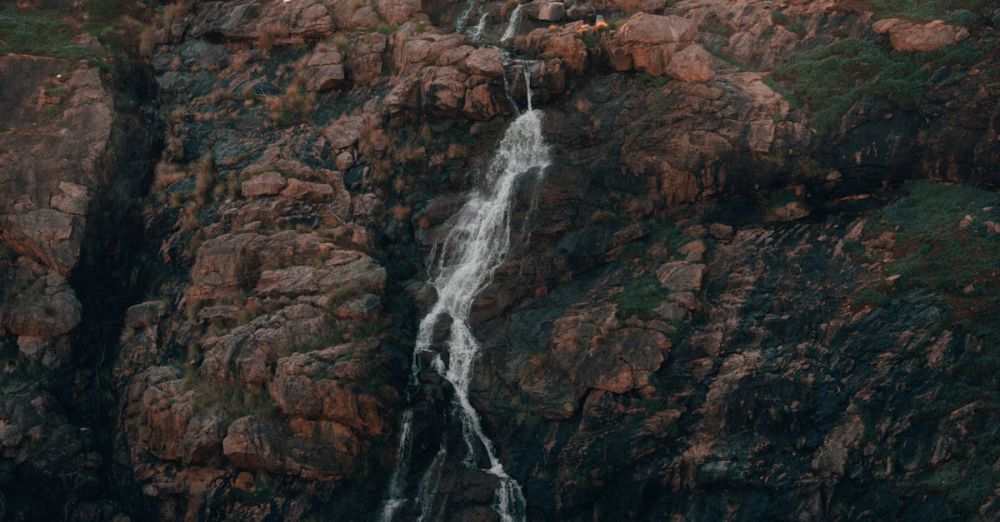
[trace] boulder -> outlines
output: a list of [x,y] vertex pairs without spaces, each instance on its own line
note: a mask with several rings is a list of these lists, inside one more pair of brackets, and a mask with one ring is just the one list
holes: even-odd
[[422,75],[421,89],[424,109],[443,116],[453,116],[463,109],[464,103],[466,75],[457,68],[452,66],[430,67],[425,69]]
[[489,78],[497,78],[502,77],[504,72],[502,56],[498,49],[491,47],[485,47],[476,49],[470,53],[465,60],[465,64],[468,71],[472,74],[483,76]]
[[46,338],[54,338],[68,333],[80,323],[82,316],[82,306],[65,277],[54,273],[41,277],[28,284],[17,294],[8,298],[6,305],[6,313],[2,316],[5,328],[16,335]]
[[675,292],[692,291],[697,291],[701,289],[702,282],[704,277],[705,265],[701,264],[691,264],[686,261],[675,261],[663,264],[656,272],[657,277],[661,284],[670,290]]
[[259,174],[242,183],[241,188],[243,196],[248,198],[268,196],[272,196],[278,194],[288,183],[282,175],[276,172],[271,171]]
[[564,64],[577,74],[581,74],[585,72],[587,61],[587,49],[585,44],[579,34],[574,31],[560,34],[545,40],[544,47],[544,55],[556,57],[562,60]]
[[466,92],[463,113],[471,119],[482,121],[488,120],[502,112],[502,107],[486,84],[480,84],[471,89]]
[[688,42],[693,38],[697,26],[688,19],[676,16],[660,16],[640,12],[633,15],[616,31],[608,46],[609,59],[613,68],[620,71],[629,70],[641,70],[658,77],[666,73],[668,64],[678,44]]
[[894,18],[880,20],[873,25],[873,30],[881,34],[888,33],[892,47],[897,50],[908,52],[924,52],[933,51],[945,46],[957,43],[969,37],[969,31],[964,27],[948,24],[941,20],[936,20],[925,23],[916,23]]
[[379,0],[378,5],[378,10],[387,21],[391,23],[400,23],[410,19],[416,14],[421,12],[422,5],[420,0]]
[[357,466],[358,460],[366,446],[348,427],[332,421],[311,421],[303,419],[294,419],[286,426],[273,419],[248,416],[236,420],[229,428],[222,444],[223,454],[238,469],[258,469],[275,473],[295,475],[305,479],[320,480],[339,480],[351,475]]
[[82,217],[46,208],[32,210],[22,214],[0,215],[0,239],[19,254],[27,256],[46,265],[51,271],[67,276],[78,261],[84,226]]
[[545,22],[557,22],[562,20],[566,15],[565,5],[561,2],[554,2],[546,0],[534,0],[522,5],[522,13],[526,16],[532,19]]
[[666,69],[666,73],[675,79],[686,82],[702,82],[710,80],[715,76],[712,64],[713,56],[699,44],[692,44],[672,55]]
[[295,199],[315,201],[322,201],[332,198],[334,194],[334,189],[329,183],[320,183],[304,181],[294,178],[287,179],[287,185],[281,192],[282,196]]
[[269,386],[269,391],[282,413],[290,417],[331,420],[350,427],[358,433],[376,436],[384,434],[389,427],[387,414],[379,395],[389,398],[396,393],[390,389],[379,390],[379,394],[370,393],[356,384],[370,380],[370,365],[361,364],[377,355],[373,352],[377,343],[362,344],[345,344],[326,348],[308,353],[297,353],[278,360],[274,379]]
[[345,79],[345,71],[343,63],[343,55],[337,50],[315,52],[307,61],[301,75],[305,82],[306,89],[310,91],[322,91],[331,89],[340,85]]
[[91,198],[87,187],[76,183],[65,181],[60,181],[58,185],[59,192],[53,195],[50,200],[51,207],[63,213],[80,216],[85,216]]
[[649,376],[659,369],[671,344],[663,333],[650,329],[617,326],[614,305],[575,311],[555,321],[552,327],[552,354],[556,364],[566,372],[571,381],[581,386],[616,393],[622,393],[644,386]]

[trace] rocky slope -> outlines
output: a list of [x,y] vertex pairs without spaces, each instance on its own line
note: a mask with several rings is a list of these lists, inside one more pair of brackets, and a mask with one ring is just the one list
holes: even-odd
[[[448,411],[452,389],[439,375],[408,382],[417,323],[434,302],[429,261],[487,164],[505,127],[533,96],[554,163],[517,189],[511,253],[472,307],[471,323],[482,346],[469,395],[506,469],[524,488],[528,520],[826,520],[865,519],[992,520],[1000,517],[999,277],[1000,10],[987,2],[717,1],[479,2],[235,0],[149,5],[130,2],[35,2],[0,7],[0,338],[0,520],[365,520],[377,518],[396,459],[402,411]],[[458,453],[440,481],[436,519],[496,521],[494,476],[464,470]],[[413,466],[425,470],[451,426],[428,419],[414,424]]]

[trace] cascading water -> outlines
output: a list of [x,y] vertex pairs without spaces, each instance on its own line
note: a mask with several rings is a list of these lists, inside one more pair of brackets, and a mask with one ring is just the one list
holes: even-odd
[[[440,247],[437,257],[437,269],[431,283],[437,291],[438,300],[419,326],[413,357],[411,384],[416,384],[419,373],[430,369],[447,379],[453,387],[453,410],[460,420],[466,451],[465,465],[473,467],[478,457],[485,457],[490,467],[480,470],[496,477],[499,481],[494,508],[504,522],[524,521],[525,515],[525,499],[519,483],[507,474],[499,460],[495,446],[485,433],[478,413],[469,400],[469,389],[473,365],[481,347],[468,323],[474,298],[491,282],[494,273],[505,259],[511,244],[510,216],[518,180],[533,169],[542,170],[550,164],[549,151],[542,134],[542,112],[532,108],[529,68],[524,66],[528,110],[517,117],[508,128],[486,172],[487,190],[474,192],[454,218],[454,225]],[[410,500],[406,493],[411,460],[413,409],[408,409],[403,415],[397,466],[391,478],[381,521],[390,522],[399,509]],[[440,449],[422,476],[416,492],[415,506],[419,521],[433,516],[436,492],[447,454],[447,439],[443,436]],[[446,344],[448,363],[432,347],[435,324],[446,317],[452,321]]]
[[474,42],[479,41],[485,28],[486,23],[488,18],[488,13],[483,13],[480,18],[478,22],[469,32],[469,36]]
[[506,42],[514,38],[521,19],[521,15],[522,5],[519,3],[511,13],[507,26],[501,38],[500,42]]
[[477,0],[468,0],[466,4],[456,18],[455,23],[455,30],[460,33],[464,31],[468,24],[468,21],[476,5]]

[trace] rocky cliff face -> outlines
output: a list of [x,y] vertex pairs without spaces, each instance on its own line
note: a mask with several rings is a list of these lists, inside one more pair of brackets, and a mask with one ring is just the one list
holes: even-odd
[[[462,440],[446,419],[454,389],[431,371],[409,380],[418,321],[434,304],[430,261],[483,172],[507,124],[531,101],[540,110],[553,164],[520,184],[512,211],[510,253],[471,308],[470,324],[481,345],[468,394],[504,467],[525,491],[527,520],[995,519],[1000,516],[998,383],[1000,229],[998,9],[988,3],[632,1],[559,3],[279,0],[237,0],[146,6],[128,2],[42,3],[0,9],[0,311],[0,517],[12,520],[364,520],[378,518],[395,466],[403,411],[433,412],[413,424],[412,466],[427,469],[443,438]],[[495,476],[466,470],[457,454],[440,479],[433,519],[497,521]]]

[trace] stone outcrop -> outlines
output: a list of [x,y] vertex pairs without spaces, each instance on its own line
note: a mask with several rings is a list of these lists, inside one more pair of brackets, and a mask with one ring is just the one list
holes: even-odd
[[964,27],[948,24],[941,20],[936,20],[926,23],[915,23],[896,18],[889,18],[877,21],[872,27],[874,31],[881,34],[888,34],[892,47],[897,50],[907,52],[929,52],[963,41],[969,36],[968,30]]

